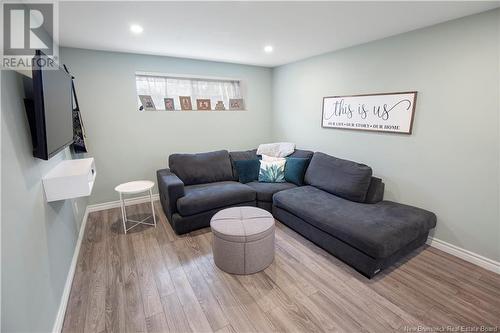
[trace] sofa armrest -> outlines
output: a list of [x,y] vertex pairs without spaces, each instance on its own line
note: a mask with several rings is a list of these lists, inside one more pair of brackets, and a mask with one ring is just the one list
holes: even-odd
[[365,201],[365,203],[374,204],[379,202],[383,200],[385,185],[382,181],[382,179],[376,177],[372,177],[370,183],[367,193]]
[[169,221],[171,221],[172,215],[177,212],[176,204],[178,199],[184,196],[184,184],[179,178],[179,177],[172,172],[168,169],[162,169],[157,171],[157,176],[160,199],[160,201]]

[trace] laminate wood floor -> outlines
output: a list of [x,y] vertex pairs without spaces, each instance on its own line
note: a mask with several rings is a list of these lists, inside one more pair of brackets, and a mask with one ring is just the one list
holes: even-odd
[[[237,276],[224,273],[214,265],[211,248],[211,234],[208,228],[180,236],[175,235],[156,201],[157,228],[139,226],[125,236],[122,228],[119,208],[89,214],[63,327],[63,332],[256,332],[278,331],[299,332],[371,332],[410,331],[419,327],[463,326],[467,327],[500,326],[500,276],[433,248],[427,246],[370,281],[346,265],[283,225],[277,222],[276,239],[276,254],[274,263],[264,271],[248,276]],[[148,204],[127,207],[129,215],[145,215],[148,211]]]

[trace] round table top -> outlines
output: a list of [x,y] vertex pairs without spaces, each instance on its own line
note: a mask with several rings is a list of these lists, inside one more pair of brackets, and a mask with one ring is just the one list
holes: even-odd
[[147,191],[154,187],[154,182],[145,180],[142,180],[138,181],[134,181],[121,184],[115,187],[115,191],[122,193],[131,194],[133,194]]
[[219,237],[226,240],[236,242],[246,242],[258,240],[269,234],[274,232],[274,225],[275,225],[273,216],[267,211],[257,207],[243,206],[241,207],[234,207],[225,209],[220,211],[213,216],[210,223],[212,232]]

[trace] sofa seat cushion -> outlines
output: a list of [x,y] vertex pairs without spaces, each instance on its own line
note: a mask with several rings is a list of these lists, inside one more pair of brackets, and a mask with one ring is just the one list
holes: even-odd
[[418,208],[388,201],[384,201],[374,204],[357,203],[336,196],[312,186],[303,186],[279,192],[273,198],[273,205],[285,210],[304,220],[308,223],[374,258],[385,258],[389,256],[426,233],[436,225],[436,216],[431,212]]
[[277,192],[297,187],[296,185],[291,183],[286,182],[276,183],[267,183],[255,181],[254,182],[250,182],[246,184],[256,191],[257,199],[259,201],[272,202],[273,195]]
[[185,195],[177,200],[177,208],[181,216],[188,216],[214,209],[239,204],[241,203],[255,201],[256,197],[255,191],[251,188],[238,182],[230,181],[185,186]]

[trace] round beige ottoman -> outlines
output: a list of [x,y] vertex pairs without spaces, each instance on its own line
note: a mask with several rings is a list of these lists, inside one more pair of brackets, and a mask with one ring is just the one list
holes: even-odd
[[210,223],[213,234],[213,255],[215,264],[222,270],[228,273],[237,274],[252,274],[260,271],[264,269],[272,263],[274,259],[274,233],[275,225],[273,216],[268,212],[262,209],[255,207],[235,207],[221,210],[213,216]]

